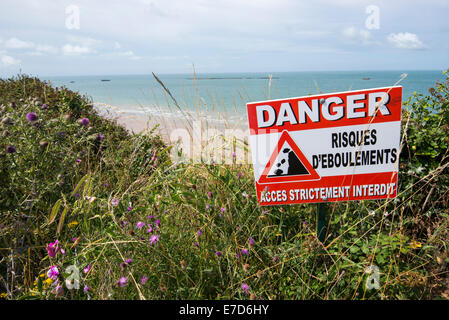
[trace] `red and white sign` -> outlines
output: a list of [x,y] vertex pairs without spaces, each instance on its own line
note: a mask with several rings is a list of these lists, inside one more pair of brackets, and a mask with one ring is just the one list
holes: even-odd
[[400,140],[402,86],[389,87],[301,97],[248,103],[247,108],[250,133],[249,139],[252,155],[258,200],[260,205],[272,205],[337,201],[396,198]]

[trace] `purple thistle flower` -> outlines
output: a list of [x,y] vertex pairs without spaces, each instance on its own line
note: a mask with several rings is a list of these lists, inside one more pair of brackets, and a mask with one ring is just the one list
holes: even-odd
[[208,197],[211,198],[212,198],[213,194],[210,190],[208,193]]
[[242,176],[243,174],[241,171],[238,175],[239,180]]
[[237,153],[233,152],[232,156],[235,160],[236,156],[236,154]]
[[145,285],[148,280],[148,277],[146,276],[142,276],[140,280],[141,285]]
[[97,137],[98,142],[99,141],[103,140],[104,137],[103,136],[100,132]]
[[81,162],[81,159],[76,159],[76,162],[79,163]]
[[57,297],[61,297],[64,293],[64,290],[62,286],[61,285],[57,285],[54,290],[55,293]]
[[129,207],[127,209],[128,212],[132,211],[132,204],[133,203],[129,202]]
[[119,202],[120,201],[116,198],[113,198],[111,202],[111,203],[113,206],[117,206]]
[[84,126],[88,126],[88,125],[90,122],[91,121],[87,118],[83,118],[80,120],[80,124]]
[[126,265],[125,262],[121,262],[120,264],[120,268],[123,269],[127,266]]
[[226,209],[222,207],[221,209],[220,209],[222,213],[225,213]]
[[90,289],[91,288],[86,285],[83,290],[83,291],[86,295],[87,293]]
[[26,115],[26,119],[30,122],[33,122],[38,120],[38,117],[36,113],[32,112],[31,112]]
[[151,227],[151,224],[147,230],[148,233],[151,233],[153,230],[152,226]]
[[198,244],[197,242],[193,245],[198,248],[199,246],[199,242]]
[[248,251],[249,253],[248,249],[245,248],[241,250],[242,255],[248,255]]
[[52,279],[53,280],[57,280],[57,279],[59,275],[59,271],[57,267],[58,266],[51,266],[48,272],[47,273],[48,278]]
[[255,243],[253,238],[251,237],[250,236],[249,241],[250,246],[253,246],[254,244]]
[[132,259],[128,259],[124,262],[127,262],[125,263],[129,265],[132,264]]
[[10,145],[6,147],[6,153],[11,154],[16,152],[16,148],[12,145]]
[[209,210],[210,209],[210,205],[208,203],[206,206],[206,210]]
[[128,281],[128,277],[123,277],[119,279],[118,283],[120,287],[122,287],[126,286],[126,285]]
[[45,103],[40,107],[43,109],[48,109],[47,103],[46,105]]
[[137,229],[140,229],[145,226],[145,223],[140,221],[139,221],[136,226]]
[[274,256],[273,259],[274,262],[277,262],[278,261],[278,257],[276,256]]
[[244,283],[242,283],[241,288],[244,292],[247,296],[248,294],[249,288],[248,284]]
[[202,229],[200,229],[197,231],[197,235],[200,236],[202,233]]
[[222,254],[219,250],[218,252],[217,250],[216,255],[218,257],[222,256]]
[[158,242],[160,237],[159,235],[152,235],[150,238],[150,244],[154,244]]
[[157,226],[160,226],[160,219],[157,219],[155,222],[156,227]]
[[151,220],[152,219],[155,217],[153,215],[149,215],[148,217],[147,215],[147,219]]
[[75,198],[79,198],[80,196],[79,192],[78,194],[77,192],[75,195]]

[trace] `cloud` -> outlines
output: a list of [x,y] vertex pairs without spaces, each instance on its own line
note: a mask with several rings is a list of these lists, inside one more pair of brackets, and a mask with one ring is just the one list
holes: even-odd
[[37,45],[34,51],[28,54],[30,55],[35,56],[41,56],[45,54],[56,54],[60,51],[59,50],[57,47],[49,45]]
[[120,56],[127,57],[133,60],[137,60],[141,58],[137,56],[136,56],[133,51],[127,51],[125,52],[119,52],[118,55]]
[[14,58],[8,55],[7,55],[5,51],[0,51],[0,65],[6,67],[14,65],[20,64],[20,60]]
[[77,55],[88,54],[97,52],[96,48],[101,47],[102,41],[88,37],[82,37],[69,35],[67,39],[70,43],[65,44],[62,48],[63,55]]
[[392,44],[394,47],[404,49],[422,49],[426,48],[426,47],[416,34],[411,33],[407,32],[401,32],[399,33],[391,33],[387,38],[388,42]]
[[72,43],[74,43],[81,46],[93,48],[91,47],[97,47],[101,45],[102,43],[102,41],[90,37],[86,37],[76,36],[71,35],[67,37],[67,40]]
[[67,44],[62,47],[62,51],[64,55],[79,55],[91,53],[92,53],[96,52],[94,51],[90,48],[86,46],[81,46],[75,45]]
[[371,34],[368,30],[362,29],[357,29],[357,28],[353,26],[342,29],[342,33],[343,37],[351,42],[356,43],[361,43],[364,45],[379,44],[379,43],[373,40]]
[[4,42],[4,47],[8,49],[25,49],[32,48],[34,47],[34,43],[20,40],[21,39],[15,38],[10,38]]

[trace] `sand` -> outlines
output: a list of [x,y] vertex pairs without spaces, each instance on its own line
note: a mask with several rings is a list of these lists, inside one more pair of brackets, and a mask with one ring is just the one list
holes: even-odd
[[248,140],[249,132],[246,115],[238,115],[234,114],[225,116],[215,115],[205,112],[186,113],[183,115],[164,112],[143,113],[133,113],[124,111],[112,106],[101,104],[96,104],[96,109],[106,118],[114,119],[131,133],[139,133],[152,131],[160,135],[166,144],[174,146],[173,155],[182,150],[183,156],[178,161],[187,161],[215,163],[249,163],[249,157]]

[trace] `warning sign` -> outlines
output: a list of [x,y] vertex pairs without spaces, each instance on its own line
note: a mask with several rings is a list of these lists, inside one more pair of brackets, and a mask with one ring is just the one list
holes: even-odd
[[258,200],[261,205],[267,205],[374,199],[392,198],[396,196],[400,138],[402,86],[389,87],[276,100],[248,103],[247,107],[250,132],[250,140]]
[[297,181],[316,180],[320,178],[310,163],[300,150],[287,131],[284,131],[280,138],[277,146],[274,150],[272,155],[266,166],[264,171],[259,179],[259,183],[278,183],[292,181]]

